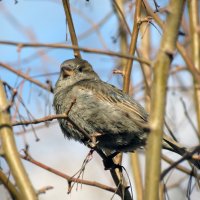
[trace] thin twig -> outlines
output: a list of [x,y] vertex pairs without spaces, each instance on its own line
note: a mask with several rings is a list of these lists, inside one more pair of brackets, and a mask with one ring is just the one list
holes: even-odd
[[[176,44],[178,50],[180,54],[184,60],[190,71],[197,82],[200,83],[200,71],[196,69],[191,59],[183,46],[183,45],[179,44],[181,43],[177,41]],[[159,18],[159,16],[154,13],[146,0],[142,0],[146,3],[145,4],[148,15],[152,16],[156,22],[160,27],[160,28],[164,29],[164,25],[163,21]]]
[[74,178],[55,169],[42,163],[35,160],[29,156],[25,155],[21,155],[20,153],[20,157],[25,160],[30,162],[44,169],[61,177],[69,181],[83,184],[96,187],[110,192],[116,192],[116,188],[111,187],[100,183],[95,181],[84,180],[82,179]]
[[68,119],[69,121],[68,115],[71,110],[73,106],[76,102],[76,101],[75,97],[74,99],[71,103],[68,110],[67,109],[66,113],[60,114],[51,115],[41,118],[30,121],[31,120],[16,122],[12,123],[12,126],[23,125],[37,124],[40,123],[53,120],[54,119]]
[[15,122],[12,123],[12,126],[25,125],[35,124],[42,123],[47,121],[51,121],[55,119],[67,119],[67,115],[65,114],[54,114],[56,115],[51,115],[40,118],[33,120],[27,120],[23,121]]
[[160,7],[156,1],[157,0],[153,0],[155,6],[155,10],[154,13],[159,12],[158,8]]
[[[52,121],[54,122],[48,123],[48,122],[44,124],[39,125],[34,128],[35,130],[39,130],[45,128],[50,128],[48,127],[56,124],[57,124],[57,121]],[[27,133],[32,131],[32,128],[27,128],[29,129],[25,129],[21,131],[15,132],[15,135],[20,135],[27,134]]]
[[118,11],[119,12],[121,17],[123,21],[123,24],[125,24],[125,26],[127,30],[127,31],[129,34],[130,35],[131,35],[131,31],[125,17],[123,12],[118,4],[119,3],[115,0],[113,0],[113,3],[115,7]]
[[189,117],[189,113],[188,113],[185,101],[184,102],[183,98],[180,98],[182,105],[183,105],[184,113],[190,124],[197,135],[199,135],[199,133],[194,124],[190,116]]
[[20,71],[15,69],[9,65],[5,63],[1,62],[0,61],[0,66],[10,71],[23,78],[40,87],[41,88],[42,88],[50,92],[53,92],[49,86],[48,86],[44,84],[43,84],[37,80],[34,79]]
[[[181,172],[186,174],[189,175],[191,174],[191,170],[188,169],[180,165],[176,165],[175,168]],[[164,155],[162,155],[162,159],[166,162],[171,165],[174,164],[174,161],[172,160],[168,157]],[[193,173],[193,176],[198,179],[200,180],[200,176],[197,174]]]
[[55,187],[51,186],[46,186],[42,188],[37,191],[37,195],[44,194],[49,190],[51,190]]

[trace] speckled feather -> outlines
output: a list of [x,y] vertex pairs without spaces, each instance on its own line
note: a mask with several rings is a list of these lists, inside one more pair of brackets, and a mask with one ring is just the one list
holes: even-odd
[[[63,69],[74,71],[73,75],[63,78],[63,71],[61,70],[60,78],[58,79],[55,90],[54,105],[57,114],[66,113],[69,109],[71,104],[75,98],[75,103],[70,110],[68,116],[75,124],[85,130],[90,136],[96,133],[100,134],[96,138],[99,148],[125,152],[129,151],[133,151],[138,148],[144,146],[148,134],[144,131],[147,124],[147,120],[148,116],[144,109],[134,100],[129,96],[113,86],[100,80],[97,74],[92,69],[91,65],[86,61],[78,59],[73,59],[64,62],[60,67]],[[84,137],[84,135],[66,119],[59,119],[60,126],[65,136],[87,144],[88,139]],[[81,73],[78,69],[82,66]]]

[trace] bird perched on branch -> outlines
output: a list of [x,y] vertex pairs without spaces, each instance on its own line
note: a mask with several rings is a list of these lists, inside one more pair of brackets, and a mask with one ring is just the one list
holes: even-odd
[[[113,152],[127,152],[136,150],[138,148],[144,147],[149,133],[148,124],[148,115],[142,106],[129,96],[114,86],[102,81],[99,77],[93,70],[91,65],[85,60],[76,58],[74,59],[66,60],[61,65],[61,72],[54,91],[54,100],[53,104],[57,114],[67,113],[67,119],[58,119],[62,131],[67,138],[75,140],[90,146],[96,146],[100,149],[105,150],[109,150]],[[186,151],[186,149],[177,145],[169,140],[165,139],[164,146],[168,149],[183,155]]]

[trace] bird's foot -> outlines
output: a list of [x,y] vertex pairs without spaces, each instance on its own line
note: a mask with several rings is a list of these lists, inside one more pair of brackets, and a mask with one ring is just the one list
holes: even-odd
[[97,137],[103,135],[100,133],[97,132],[93,133],[89,136],[91,136],[91,141],[89,142],[89,146],[92,148],[96,147],[97,143],[98,145]]
[[119,155],[119,152],[115,152],[113,153],[108,156],[106,156],[108,157],[104,159],[103,162],[105,169],[105,170],[116,169],[120,169],[118,170],[122,171],[122,166],[118,164],[114,163],[113,159],[118,153]]

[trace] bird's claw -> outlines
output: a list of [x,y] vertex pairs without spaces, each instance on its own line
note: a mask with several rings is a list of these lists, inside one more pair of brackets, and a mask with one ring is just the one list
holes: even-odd
[[91,136],[91,141],[89,143],[90,147],[95,148],[93,147],[97,147],[95,146],[99,143],[96,138],[98,138],[96,137],[103,135],[100,133],[96,132],[94,133],[93,133],[89,136]]

